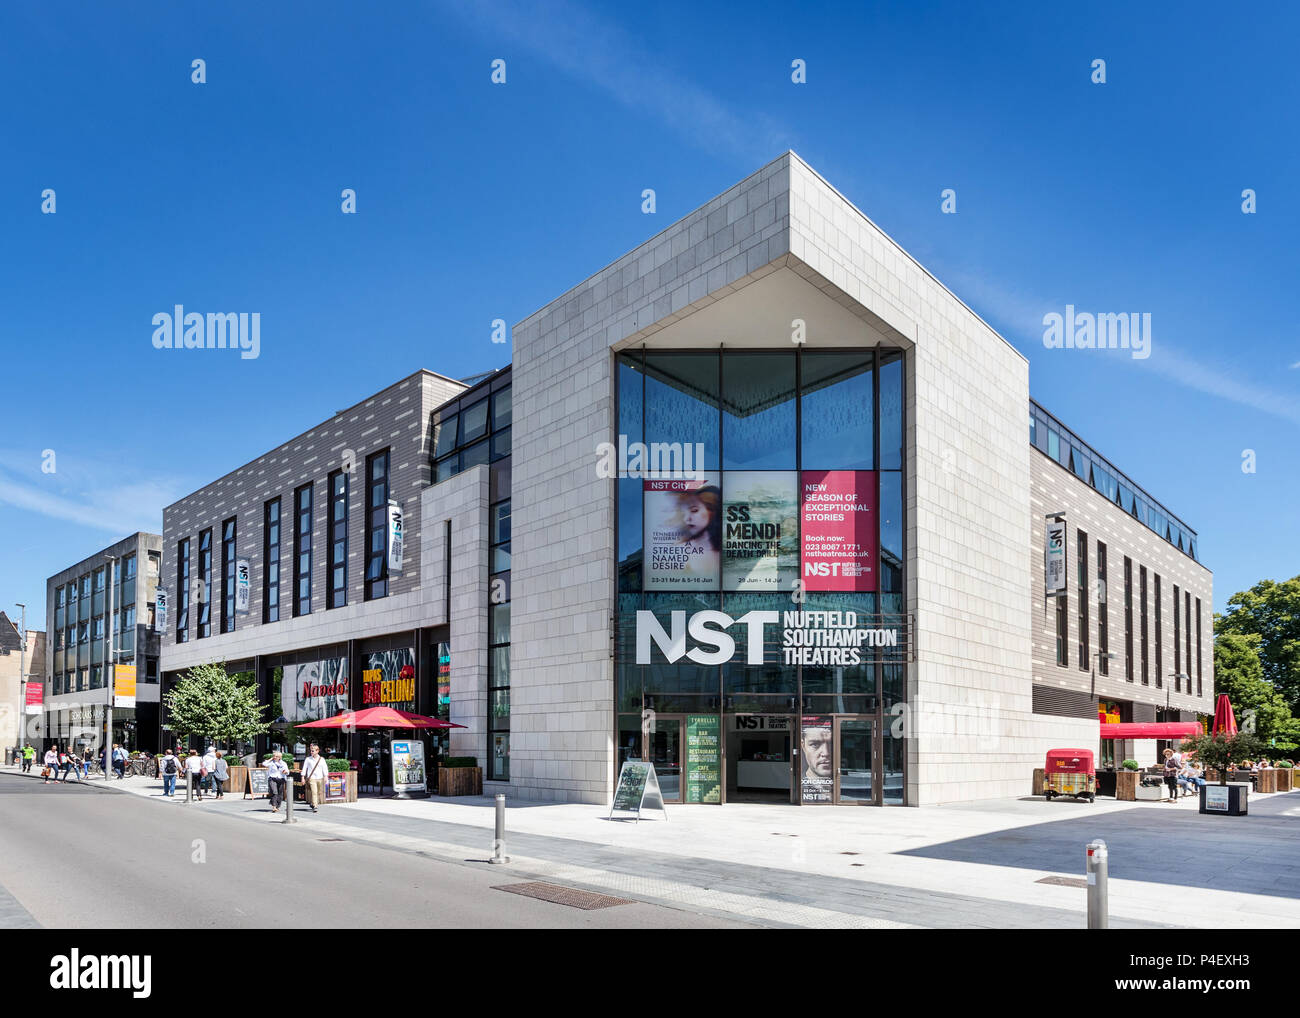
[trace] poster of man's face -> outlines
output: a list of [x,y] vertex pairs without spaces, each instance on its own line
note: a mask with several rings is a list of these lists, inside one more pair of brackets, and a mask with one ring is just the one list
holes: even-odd
[[833,786],[833,720],[827,716],[803,717],[801,744],[803,763],[801,785],[803,802],[831,802]]

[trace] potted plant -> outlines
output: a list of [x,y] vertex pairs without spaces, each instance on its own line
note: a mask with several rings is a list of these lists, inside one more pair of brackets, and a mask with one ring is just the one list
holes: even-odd
[[1275,762],[1276,772],[1276,791],[1280,792],[1291,791],[1295,786],[1293,780],[1293,762],[1289,759],[1283,759]]
[[482,771],[474,757],[444,757],[439,760],[437,791],[440,796],[465,796],[482,794]]
[[1247,815],[1249,783],[1236,782],[1229,784],[1228,779],[1235,761],[1245,761],[1256,755],[1262,748],[1260,740],[1250,733],[1240,732],[1230,737],[1222,733],[1197,736],[1185,741],[1182,748],[1191,752],[1207,771],[1214,770],[1218,778],[1217,783],[1207,783],[1200,788],[1199,811],[1234,816]]
[[1127,759],[1122,762],[1120,769],[1116,773],[1116,787],[1115,796],[1117,801],[1136,801],[1136,792],[1140,778],[1140,764],[1135,759]]

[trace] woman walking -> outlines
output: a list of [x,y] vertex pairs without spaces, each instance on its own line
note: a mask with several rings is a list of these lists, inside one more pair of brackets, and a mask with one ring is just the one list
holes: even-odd
[[217,750],[215,756],[211,776],[214,783],[215,796],[218,800],[224,797],[224,784],[229,778],[228,764],[224,758],[224,751]]
[[51,775],[54,774],[57,781],[57,770],[58,762],[57,745],[54,745],[45,752],[43,759],[43,775],[45,784],[49,783]]
[[1169,791],[1169,802],[1175,802],[1178,796],[1178,780],[1180,769],[1180,761],[1176,759],[1172,749],[1166,748],[1164,752],[1164,769],[1163,773],[1164,781]]
[[201,801],[203,796],[201,782],[203,771],[202,759],[195,749],[190,749],[189,754],[185,761],[186,780],[194,791],[194,797]]

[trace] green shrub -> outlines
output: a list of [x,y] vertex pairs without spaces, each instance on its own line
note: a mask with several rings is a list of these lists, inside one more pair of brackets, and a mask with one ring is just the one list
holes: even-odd
[[327,767],[330,772],[346,772],[351,769],[349,760],[338,758],[326,758]]
[[1125,759],[1122,764],[1122,768],[1132,771],[1137,771],[1141,769],[1139,762],[1134,759]]
[[440,760],[439,766],[448,768],[471,767],[476,767],[478,764],[476,757],[445,757]]

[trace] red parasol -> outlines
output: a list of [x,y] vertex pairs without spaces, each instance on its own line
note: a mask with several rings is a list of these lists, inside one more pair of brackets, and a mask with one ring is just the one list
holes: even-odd
[[1222,734],[1228,737],[1235,736],[1239,730],[1229,698],[1227,694],[1220,694],[1217,700],[1212,732],[1215,737]]
[[296,725],[296,728],[344,729],[438,729],[465,728],[465,726],[422,715],[385,706],[376,706],[357,711],[348,711],[332,717]]

